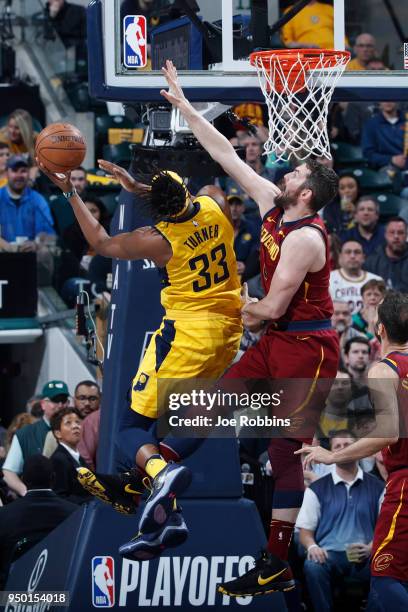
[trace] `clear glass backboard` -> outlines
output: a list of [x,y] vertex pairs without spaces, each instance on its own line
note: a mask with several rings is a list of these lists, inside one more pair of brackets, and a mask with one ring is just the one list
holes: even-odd
[[[408,39],[408,3],[378,0],[321,0],[316,4],[305,8],[283,26],[281,20],[299,0],[143,0],[141,4],[134,0],[93,0],[88,9],[90,85],[91,94],[102,99],[122,101],[162,101],[159,92],[165,83],[159,69],[166,59],[172,59],[177,66],[187,97],[193,101],[216,101],[227,103],[263,100],[255,69],[250,66],[248,56],[253,49],[314,45],[351,50],[354,58],[363,57],[365,68],[347,71],[340,80],[334,94],[334,100],[408,100],[408,72],[404,67],[404,39]],[[367,56],[376,61],[366,62]]]

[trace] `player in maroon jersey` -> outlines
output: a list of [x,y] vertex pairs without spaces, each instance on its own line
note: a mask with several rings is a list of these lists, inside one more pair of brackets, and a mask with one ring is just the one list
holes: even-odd
[[408,611],[408,406],[408,295],[396,292],[388,292],[378,308],[377,336],[381,343],[381,361],[372,366],[368,374],[370,391],[375,410],[376,426],[367,437],[360,439],[345,449],[333,453],[320,447],[305,447],[302,451],[308,453],[304,463],[307,469],[312,462],[330,464],[361,459],[382,450],[383,460],[388,473],[385,496],[380,512],[375,531],[372,549],[371,571],[372,577],[370,600],[373,606],[379,603],[375,610],[391,610],[395,612]]
[[[266,332],[258,344],[246,352],[239,362],[231,367],[223,379],[296,379],[290,390],[291,401],[286,401],[289,416],[294,415],[297,420],[307,420],[306,408],[323,410],[325,397],[318,391],[319,379],[334,379],[338,368],[339,352],[337,333],[331,328],[332,303],[329,293],[329,251],[326,230],[317,212],[334,198],[337,192],[338,178],[334,171],[312,160],[307,161],[285,176],[281,188],[261,177],[240,159],[227,139],[202,117],[185,98],[178,81],[175,67],[169,60],[163,71],[169,86],[169,91],[162,90],[162,95],[178,109],[187,121],[195,136],[207,151],[258,205],[263,222],[261,241],[261,274],[266,294],[265,298],[256,303],[248,299],[243,310],[244,322],[254,328],[259,327],[266,322]],[[288,433],[288,438],[273,438],[268,448],[274,479],[274,490],[272,520],[267,550],[256,563],[255,567],[241,577],[220,586],[220,591],[231,596],[252,595],[293,588],[294,580],[286,559],[296,519],[303,499],[304,483],[301,459],[293,454],[302,444],[299,432]]]

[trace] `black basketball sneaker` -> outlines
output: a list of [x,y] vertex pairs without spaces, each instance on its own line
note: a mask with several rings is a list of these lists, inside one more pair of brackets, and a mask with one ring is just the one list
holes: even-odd
[[174,463],[168,463],[156,476],[151,482],[151,494],[147,500],[140,519],[139,527],[139,531],[145,534],[158,531],[167,520],[170,514],[174,511],[176,498],[190,485],[192,477],[191,471],[187,467]]
[[266,551],[262,551],[261,556],[255,563],[255,567],[243,575],[238,578],[222,584],[218,587],[218,591],[226,595],[234,597],[261,595],[277,591],[289,591],[295,587],[295,583],[292,572],[288,564],[277,557]]
[[96,472],[92,472],[89,468],[81,467],[77,469],[77,479],[85,490],[103,502],[111,505],[117,511],[123,514],[134,514],[139,504],[139,498],[145,489],[143,482],[144,479],[142,475],[137,469],[133,469],[127,472],[116,475],[102,474]]
[[165,549],[179,546],[184,543],[188,536],[189,532],[181,512],[181,508],[177,508],[177,510],[171,512],[168,518],[158,531],[145,534],[139,532],[133,539],[119,547],[119,553],[121,556],[131,560],[150,560],[162,554]]

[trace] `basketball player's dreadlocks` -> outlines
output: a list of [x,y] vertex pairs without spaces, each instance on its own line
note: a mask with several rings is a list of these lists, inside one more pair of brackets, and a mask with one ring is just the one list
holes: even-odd
[[156,172],[148,176],[144,175],[142,178],[142,188],[139,194],[141,206],[154,222],[158,222],[170,218],[176,218],[180,216],[187,210],[190,199],[189,193],[181,177],[173,171],[166,170]]

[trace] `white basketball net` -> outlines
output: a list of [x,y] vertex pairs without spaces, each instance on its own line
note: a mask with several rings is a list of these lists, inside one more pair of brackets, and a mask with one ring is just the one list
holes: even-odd
[[278,51],[274,58],[257,58],[256,65],[261,88],[266,100],[269,118],[269,137],[264,146],[265,154],[273,152],[278,159],[289,159],[292,155],[301,161],[313,155],[331,158],[327,129],[327,118],[329,106],[333,91],[349,60],[349,56],[340,53],[328,56],[322,53],[309,63],[300,53],[288,70],[283,68]]

